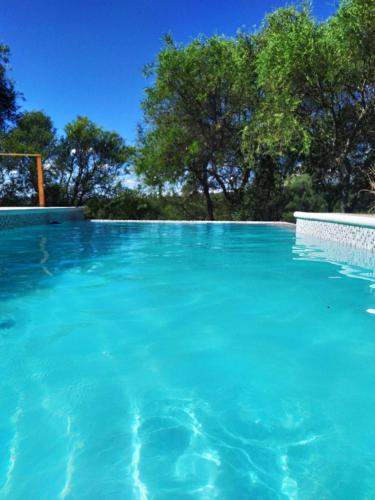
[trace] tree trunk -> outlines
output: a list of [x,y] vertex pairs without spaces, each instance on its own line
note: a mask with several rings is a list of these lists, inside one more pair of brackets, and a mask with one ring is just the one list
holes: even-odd
[[213,203],[210,194],[208,178],[208,170],[207,172],[208,164],[208,159],[199,163],[197,162],[194,169],[192,169],[197,180],[202,188],[204,196],[206,201],[207,215],[208,220],[213,221],[214,219],[214,212]]
[[341,208],[342,212],[347,213],[350,211],[350,205],[351,183],[351,169],[349,165],[347,165],[345,171],[345,175],[342,184],[342,193]]
[[209,186],[208,186],[207,182],[206,182],[203,187],[203,190],[206,201],[207,211],[208,220],[213,221],[214,219],[214,212],[213,205],[209,190]]

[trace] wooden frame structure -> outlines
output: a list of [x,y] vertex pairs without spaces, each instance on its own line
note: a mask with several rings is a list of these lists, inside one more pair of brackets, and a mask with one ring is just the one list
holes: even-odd
[[36,159],[37,174],[38,194],[39,203],[39,207],[45,207],[44,179],[43,167],[41,154],[29,153],[0,153],[0,156],[7,157],[32,157]]

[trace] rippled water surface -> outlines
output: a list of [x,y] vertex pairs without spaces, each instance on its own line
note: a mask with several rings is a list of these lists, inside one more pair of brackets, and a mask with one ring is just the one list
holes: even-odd
[[0,497],[14,499],[148,499],[163,500],[220,499],[375,499],[375,305],[374,270],[360,258],[353,264],[338,247],[321,248],[297,239],[293,230],[268,226],[153,224],[97,224],[89,222],[3,231],[0,240]]

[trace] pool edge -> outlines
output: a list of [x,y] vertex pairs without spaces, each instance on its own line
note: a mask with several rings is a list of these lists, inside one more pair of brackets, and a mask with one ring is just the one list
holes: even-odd
[[375,252],[375,217],[363,215],[332,213],[324,213],[294,212],[297,221],[296,226],[296,231],[297,235],[309,235],[324,240],[329,240],[341,244]]
[[78,221],[84,219],[84,214],[82,208],[68,207],[0,207],[0,231],[38,225],[44,225],[54,223],[61,223],[69,221]]

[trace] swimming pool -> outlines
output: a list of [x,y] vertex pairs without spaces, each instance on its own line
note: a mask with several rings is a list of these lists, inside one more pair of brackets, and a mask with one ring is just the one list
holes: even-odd
[[293,230],[270,226],[155,224],[99,224],[83,222],[0,232],[0,402],[0,496],[15,499],[172,499],[354,499],[375,497],[375,316],[368,312],[375,307],[374,270],[344,262],[338,265],[322,252],[298,241]]

